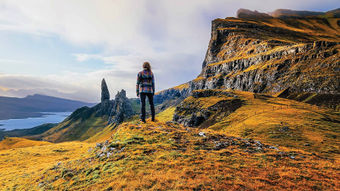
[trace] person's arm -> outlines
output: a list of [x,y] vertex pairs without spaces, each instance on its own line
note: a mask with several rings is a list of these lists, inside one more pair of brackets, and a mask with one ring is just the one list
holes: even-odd
[[155,92],[155,84],[154,75],[152,73],[152,85],[153,95]]
[[139,97],[139,91],[140,79],[139,72],[137,75],[136,91],[137,97]]

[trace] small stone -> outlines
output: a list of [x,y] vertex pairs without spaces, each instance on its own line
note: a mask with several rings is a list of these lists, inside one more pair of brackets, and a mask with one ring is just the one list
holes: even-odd
[[270,149],[280,150],[276,147],[274,146],[269,146]]
[[105,147],[104,145],[101,150],[103,152],[105,152],[107,149],[106,145]]
[[287,126],[283,126],[283,127],[279,129],[279,131],[284,132],[286,132],[290,130],[291,129]]
[[259,141],[254,141],[255,143],[258,147],[262,147],[263,146],[261,142]]
[[197,135],[204,137],[206,137],[205,133],[203,132],[199,132],[199,134]]
[[262,151],[262,147],[256,147],[256,149],[260,151],[261,149]]
[[123,151],[124,151],[125,147],[124,147],[118,151],[116,152],[119,153]]
[[99,148],[103,147],[102,146],[102,144],[100,143],[96,143],[96,147]]

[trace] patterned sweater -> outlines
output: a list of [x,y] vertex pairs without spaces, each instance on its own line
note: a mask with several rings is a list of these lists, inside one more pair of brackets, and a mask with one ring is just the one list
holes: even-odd
[[137,78],[136,92],[137,94],[142,93],[154,93],[155,91],[155,87],[154,76],[152,72],[147,70],[143,70],[138,73]]

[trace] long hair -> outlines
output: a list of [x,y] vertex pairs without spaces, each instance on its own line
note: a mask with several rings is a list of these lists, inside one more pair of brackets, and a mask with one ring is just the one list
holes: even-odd
[[149,71],[153,71],[151,69],[151,66],[149,62],[144,62],[143,64],[143,68]]

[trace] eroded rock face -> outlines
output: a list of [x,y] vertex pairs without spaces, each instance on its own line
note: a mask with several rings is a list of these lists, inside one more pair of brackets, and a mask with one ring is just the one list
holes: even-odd
[[122,90],[116,94],[111,111],[108,122],[109,124],[114,123],[118,124],[122,122],[126,119],[130,117],[134,114],[131,104],[129,100],[126,96],[126,91],[124,90]]
[[[255,20],[238,18],[228,18],[224,19],[217,19],[212,22],[211,38],[202,67],[202,71],[197,78],[189,82],[187,87],[181,90],[173,89],[169,89],[159,96],[161,101],[171,97],[188,97],[192,91],[202,89],[230,89],[254,92],[257,93],[270,93],[274,94],[289,88],[290,92],[302,92],[322,94],[340,94],[340,58],[340,25],[338,25],[335,18],[330,18],[334,20],[333,24],[329,24],[327,20],[318,18],[294,18],[278,19],[276,18]],[[331,32],[327,32],[319,26],[328,27]],[[307,21],[313,28],[306,26]],[[308,30],[314,32],[303,32]],[[293,30],[294,27],[300,30]]]
[[[212,24],[212,36],[208,48],[205,59],[202,65],[202,71],[198,78],[192,83],[189,89],[203,89],[228,88],[246,91],[257,92],[279,92],[289,87],[295,91],[300,92],[331,93],[339,93],[339,73],[338,69],[340,66],[339,59],[340,55],[339,51],[340,43],[337,38],[332,41],[315,41],[310,35],[282,28],[275,27],[247,21],[246,19],[241,21],[236,19],[228,19],[224,20],[214,20]],[[317,20],[317,22],[323,22],[323,20]],[[290,20],[284,20],[286,23]]]
[[213,89],[218,88],[235,89],[244,91],[259,92],[278,92],[288,88],[294,91],[299,92],[330,93],[339,93],[339,78],[335,77],[336,69],[340,67],[340,63],[336,59],[340,57],[338,50],[340,43],[334,42],[314,42],[314,43],[299,45],[287,45],[278,47],[276,52],[270,52],[270,48],[266,47],[262,47],[263,51],[245,58],[221,60],[217,60],[218,64],[213,64],[208,56],[206,63],[211,63],[205,66],[200,75],[201,79],[191,84],[191,89]]
[[109,91],[107,87],[107,85],[105,79],[103,79],[101,83],[101,102],[103,102],[107,100],[110,100],[110,96]]

